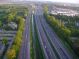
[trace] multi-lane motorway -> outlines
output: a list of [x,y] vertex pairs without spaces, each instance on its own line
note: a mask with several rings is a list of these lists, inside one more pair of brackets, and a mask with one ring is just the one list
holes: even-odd
[[43,49],[44,47],[45,54],[47,59],[76,59],[76,58],[73,52],[71,53],[63,44],[60,40],[52,29],[47,23],[45,20],[44,16],[43,15],[43,8],[39,6],[38,6],[35,11],[35,16],[34,14],[35,18],[34,20],[36,21],[37,30],[40,38],[39,37],[40,43],[41,44],[42,44]]
[[[46,21],[43,15],[43,7],[39,6],[37,6],[34,11],[35,12],[31,14],[33,15],[32,21],[32,30],[34,31],[35,28],[33,28],[35,26],[33,24],[35,23],[37,33],[38,37],[39,43],[43,51],[44,57],[44,59],[78,59],[75,54],[74,52],[70,52],[61,41],[53,30]],[[31,16],[30,18],[31,15],[29,15],[26,20],[26,28],[25,26],[24,36],[22,44],[19,55],[19,59],[30,59],[30,23],[31,19],[30,21]],[[34,36],[35,32],[32,32],[33,34],[34,39],[33,37],[34,41],[36,38],[34,37],[35,35]],[[35,54],[36,57],[38,54]],[[34,48],[37,49],[39,48]],[[38,53],[37,50],[36,52]]]

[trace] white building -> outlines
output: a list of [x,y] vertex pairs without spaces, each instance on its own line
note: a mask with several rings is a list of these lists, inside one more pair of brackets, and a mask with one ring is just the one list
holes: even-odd
[[15,22],[11,22],[7,25],[9,26],[13,29],[17,29],[17,24]]
[[54,14],[55,15],[59,14],[60,15],[73,16],[78,16],[79,15],[78,11],[73,10],[69,9],[57,8],[53,9],[51,12],[50,10],[50,14]]

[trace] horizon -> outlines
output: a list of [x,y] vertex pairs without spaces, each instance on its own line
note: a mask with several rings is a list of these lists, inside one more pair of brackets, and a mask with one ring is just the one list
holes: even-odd
[[79,0],[52,0],[54,1],[50,0],[0,0],[0,3],[5,3],[18,2],[28,1],[31,2],[29,1],[40,2],[38,1],[43,2],[49,1],[50,2],[51,2],[64,3],[73,3],[77,4],[75,3],[79,4]]

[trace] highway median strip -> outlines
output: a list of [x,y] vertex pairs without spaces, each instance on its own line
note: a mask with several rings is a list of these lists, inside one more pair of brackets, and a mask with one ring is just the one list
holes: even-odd
[[34,52],[34,48],[33,37],[32,26],[32,21],[33,17],[31,17],[30,22],[30,53],[31,59],[34,59],[35,55]]
[[[35,41],[37,42],[35,44],[36,45],[36,49],[35,50],[36,50],[36,59],[45,59],[44,54],[42,47],[41,47],[41,43],[39,41],[38,31],[37,30],[36,24],[34,19],[34,28],[35,28]],[[35,16],[35,15],[33,17]],[[35,18],[34,18],[35,19]]]

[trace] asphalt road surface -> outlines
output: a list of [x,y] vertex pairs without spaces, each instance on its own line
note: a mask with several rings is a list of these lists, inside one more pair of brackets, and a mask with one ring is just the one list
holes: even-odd
[[29,14],[26,18],[25,24],[25,28],[24,32],[23,36],[24,34],[23,39],[22,45],[20,50],[19,57],[18,59],[30,59],[30,22],[31,14]]
[[[70,52],[65,46],[64,44],[63,46],[63,44],[53,30],[48,24],[45,19],[43,15],[43,8],[41,6],[37,6],[37,7],[34,14],[35,14],[34,17],[35,15],[35,20],[36,24],[39,37],[39,40],[44,52],[46,59],[77,59],[75,54],[73,53],[75,52]],[[50,45],[50,43],[51,43],[51,44]],[[53,46],[53,47],[52,48],[52,46]]]
[[[53,30],[46,21],[43,15],[43,8],[41,6],[37,6],[35,9],[33,14],[34,18],[34,19],[32,19],[32,23],[34,21],[33,20],[35,21],[34,24],[35,23],[38,36],[40,45],[43,51],[44,57],[46,59],[78,59],[76,58],[75,57],[75,56],[74,52],[70,52],[67,48],[66,46],[65,48],[65,46],[58,37]],[[25,25],[26,23],[25,28],[23,36],[24,34],[24,36],[22,44],[19,55],[19,58],[17,59],[30,59],[30,21],[32,13],[31,14],[32,10],[26,18],[26,20]],[[33,36],[35,40],[34,33],[34,32],[33,31],[33,35]],[[32,27],[34,27],[33,23],[32,24]],[[35,28],[32,28],[33,30],[34,31]]]

